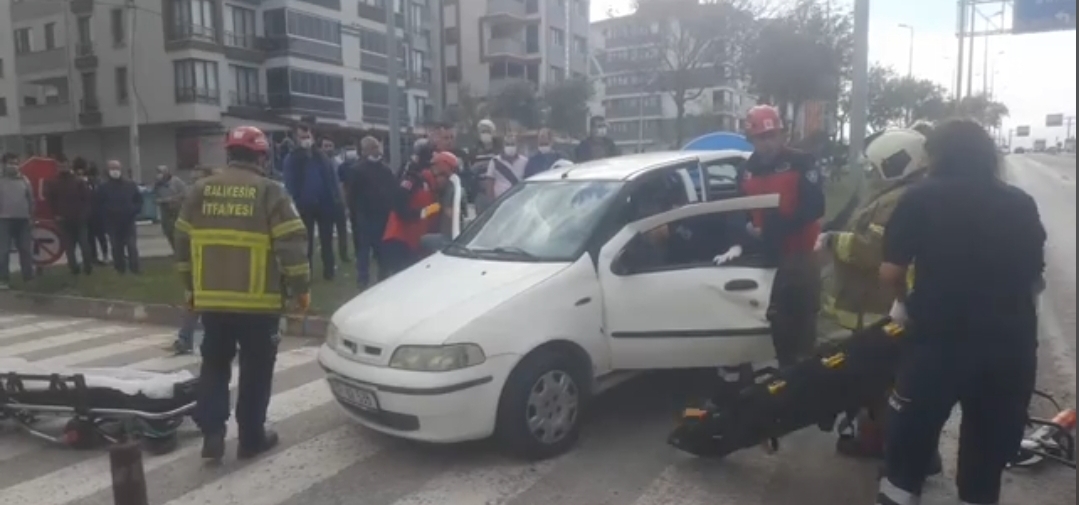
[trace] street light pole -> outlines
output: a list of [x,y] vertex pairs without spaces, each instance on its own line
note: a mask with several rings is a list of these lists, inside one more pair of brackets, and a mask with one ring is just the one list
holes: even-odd
[[977,6],[973,1],[969,6],[970,10],[969,57],[967,64],[967,73],[966,96],[973,96],[973,73],[974,63],[975,41],[976,24],[978,15]]
[[386,0],[384,4],[386,13],[387,59],[388,89],[388,115],[387,119],[390,162],[390,166],[395,169],[401,166],[401,149],[399,107],[399,78],[397,30],[395,16],[395,8],[399,0]]
[[[136,61],[134,40],[130,40],[128,44],[128,66],[126,74],[127,82],[126,81],[128,99],[130,111],[129,142],[129,166],[135,183],[142,183],[141,164],[139,142],[139,102],[135,88],[135,78],[136,74],[135,65]],[[135,27],[137,11],[134,0],[128,0],[127,4],[128,14],[128,38],[132,37],[135,32]]]
[[906,24],[899,24],[899,27],[909,30],[908,64],[908,70],[907,75],[909,79],[913,77],[914,42],[915,30],[913,26]]
[[854,0],[854,46],[851,97],[850,138],[848,157],[849,163],[857,163],[863,156],[864,143],[866,132],[868,97],[868,64],[869,50],[868,46],[869,20],[869,0]]
[[954,80],[955,84],[954,95],[954,99],[957,106],[962,97],[963,73],[963,68],[965,48],[965,39],[967,23],[966,19],[967,9],[967,0],[958,0],[957,31],[958,49]]

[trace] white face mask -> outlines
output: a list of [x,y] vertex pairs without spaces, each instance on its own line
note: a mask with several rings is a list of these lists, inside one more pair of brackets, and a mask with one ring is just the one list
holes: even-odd
[[551,146],[547,145],[539,145],[538,148],[539,152],[545,154],[550,152],[551,150]]
[[353,160],[358,159],[358,154],[356,150],[346,150],[344,153],[344,158],[348,160]]
[[367,157],[369,161],[371,161],[376,162],[381,160],[381,155],[371,155]]
[[600,137],[605,137],[607,134],[607,127],[603,126],[605,127],[598,127],[596,130],[596,135]]
[[116,179],[120,178],[121,174],[121,170],[110,170],[109,169],[108,174],[110,178]]
[[516,156],[517,152],[517,150],[516,146],[510,145],[504,147],[503,151],[506,156],[512,157]]
[[492,134],[488,133],[481,133],[480,136],[480,140],[485,143],[490,143],[492,140]]
[[311,139],[301,139],[300,142],[300,146],[305,149],[310,148],[313,146],[313,140]]

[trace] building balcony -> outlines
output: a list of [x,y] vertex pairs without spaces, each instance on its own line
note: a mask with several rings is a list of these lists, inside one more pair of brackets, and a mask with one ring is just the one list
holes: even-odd
[[[524,19],[531,15],[538,15],[538,2],[527,0],[487,0],[487,8],[486,15],[493,17],[504,17]],[[531,7],[531,12],[528,11]]]
[[520,39],[508,38],[492,38],[487,40],[486,49],[486,56],[510,56],[524,58],[531,56],[527,50],[525,41]]
[[256,63],[262,63],[266,58],[266,51],[270,48],[265,38],[259,37],[252,33],[244,33],[224,32],[224,50],[227,58]]
[[75,54],[74,65],[79,71],[88,70],[93,70],[97,68],[99,61],[92,42],[81,42],[75,45]]
[[101,125],[103,119],[99,102],[96,97],[87,97],[80,100],[80,107],[78,117],[79,124],[84,127],[95,127]]
[[312,115],[319,117],[338,119],[345,119],[346,115],[345,108],[345,102],[341,100],[288,93],[270,93],[268,97],[269,108],[280,113],[302,115]]
[[284,56],[289,55],[329,64],[339,65],[343,64],[343,51],[342,46],[338,45],[323,43],[306,39],[281,35],[268,36],[259,44],[264,44],[264,50],[268,53],[268,57]]
[[20,107],[20,123],[24,126],[40,126],[51,125],[61,123],[69,123],[71,119],[71,108],[69,103],[65,101],[58,101],[60,102],[29,105],[24,105]]
[[231,110],[249,110],[262,111],[268,108],[269,106],[266,96],[257,93],[230,91],[229,96],[228,108]]
[[17,54],[15,58],[15,73],[20,77],[25,78],[38,73],[54,71],[61,71],[66,73],[67,69],[67,56],[66,52],[62,47],[50,50],[27,53]]
[[195,87],[178,87],[175,91],[175,97],[176,103],[198,103],[212,105],[220,105],[220,91],[215,89],[211,89]]
[[193,49],[209,51],[222,51],[218,39],[218,33],[215,28],[198,24],[176,23],[171,26],[166,34],[165,51],[175,51]]
[[77,15],[88,14],[92,14],[95,6],[94,0],[70,0],[70,9],[73,14]]

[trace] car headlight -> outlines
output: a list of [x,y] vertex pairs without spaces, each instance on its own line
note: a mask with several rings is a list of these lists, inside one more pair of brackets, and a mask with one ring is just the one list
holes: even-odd
[[331,350],[337,350],[341,344],[341,335],[339,330],[334,324],[330,323],[328,326],[325,338],[325,343]]
[[452,344],[443,346],[401,346],[395,350],[389,364],[390,368],[418,371],[438,372],[455,370],[477,365],[485,362],[485,354],[479,346],[474,344]]

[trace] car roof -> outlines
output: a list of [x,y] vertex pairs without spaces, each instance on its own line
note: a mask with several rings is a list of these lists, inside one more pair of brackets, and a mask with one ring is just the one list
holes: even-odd
[[736,150],[722,150],[720,151],[667,151],[632,154],[597,160],[546,171],[529,178],[534,181],[575,180],[591,180],[624,181],[631,180],[649,172],[696,159],[705,162],[723,158],[734,157],[747,158],[749,153]]

